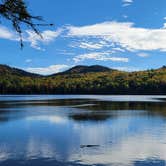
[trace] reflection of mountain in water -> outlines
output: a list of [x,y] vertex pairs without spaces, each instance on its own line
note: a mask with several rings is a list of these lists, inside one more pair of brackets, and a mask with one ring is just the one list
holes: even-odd
[[[125,115],[121,112],[123,111],[127,114],[132,115],[132,113],[141,115],[145,114],[149,116],[157,116],[155,115],[161,116],[164,118],[166,115],[166,103],[164,102],[129,102],[107,101],[103,101],[91,99],[59,99],[55,100],[37,100],[39,101],[31,100],[25,100],[27,101],[22,100],[7,102],[9,101],[1,101],[0,104],[0,122],[4,122],[9,120],[23,118],[30,115],[35,113],[38,115],[39,111],[41,113],[47,112],[48,109],[51,109],[51,113],[56,113],[57,109],[57,108],[61,108],[65,113],[65,115],[74,120],[79,121],[103,121],[111,118],[115,118],[118,116]],[[46,110],[44,111],[41,110]]]
[[68,117],[72,118],[73,120],[80,121],[103,121],[111,118],[111,115],[109,114],[101,114],[94,112],[95,113],[91,112],[93,113],[84,113],[78,114],[80,113],[73,114]]
[[[38,101],[26,100],[1,102],[0,107],[0,118],[1,116],[0,131],[1,135],[0,140],[0,166],[8,166],[12,165],[21,166],[34,166],[38,165],[43,166],[47,165],[48,166],[69,166],[88,166],[92,165],[97,166],[113,165],[148,166],[158,165],[164,166],[166,159],[166,124],[166,103],[162,102],[124,102],[106,101],[83,99],[62,99],[60,100],[50,100]],[[80,148],[82,145],[100,145],[96,147]]]

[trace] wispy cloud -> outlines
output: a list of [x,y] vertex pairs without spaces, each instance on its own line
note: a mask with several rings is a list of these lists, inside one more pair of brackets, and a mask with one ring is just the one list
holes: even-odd
[[123,49],[130,51],[139,51],[137,50],[144,51],[152,51],[157,50],[166,52],[166,28],[152,29],[135,27],[133,22],[117,22],[113,21],[115,22],[105,22],[97,24],[84,26],[80,27],[70,26],[68,28],[68,37],[86,38],[84,37],[100,39],[103,41],[106,41],[108,45],[108,43],[112,43],[118,46]]
[[93,37],[91,38],[85,38],[87,39],[82,38],[82,40],[79,40],[75,42],[72,42],[68,45],[71,47],[76,48],[80,48],[88,50],[98,50],[106,48],[110,48],[114,46],[112,43],[107,42],[107,41],[95,38],[96,39],[92,39]]
[[133,0],[122,0],[123,3],[133,3]]
[[[39,50],[43,50],[40,46],[40,44],[48,44],[53,41],[61,34],[62,30],[63,29],[59,29],[54,31],[50,30],[46,30],[42,32],[41,33],[42,38],[33,31],[29,30],[25,30],[25,32],[23,34],[23,41],[26,42],[30,43],[30,46],[34,48]],[[17,41],[17,43],[20,39],[17,33],[11,30],[6,27],[2,26],[0,26],[0,39],[6,39],[14,41]]]
[[34,32],[30,30],[28,30],[26,31],[27,35],[24,40],[28,42],[30,42],[31,47],[36,48],[34,49],[42,50],[42,49],[39,45],[41,44],[39,43],[47,44],[55,40],[55,38],[56,38],[61,34],[62,30],[60,29],[55,31],[47,30],[43,31],[41,34],[41,36],[38,35]]
[[70,67],[70,66],[62,64],[57,64],[59,65],[53,65],[46,67],[41,67],[35,68],[37,67],[33,68],[26,68],[25,70],[32,73],[35,73],[43,75],[48,75],[56,73],[63,71],[68,68]]
[[3,26],[0,26],[0,38],[3,39],[14,40],[18,41],[18,36],[16,35],[17,34],[7,28]]
[[57,49],[56,52],[57,50],[57,54],[68,55],[75,55],[75,53],[67,50]]
[[[64,28],[60,28],[56,30],[46,30],[41,32],[42,38],[33,32],[29,30],[25,31],[24,35],[24,42],[30,43],[30,46],[36,49],[43,50],[43,45],[53,42],[56,38],[61,37],[65,37],[61,34],[65,34],[69,38],[73,38],[77,40],[78,38],[78,42],[73,43],[70,41],[71,46],[84,49],[92,50],[92,53],[100,50],[101,53],[104,50],[111,50],[112,53],[130,51],[134,52],[138,51],[142,52],[153,51],[159,51],[166,52],[166,24],[162,25],[164,27],[153,29],[137,27],[131,22],[121,22],[111,21],[109,22],[104,22],[96,24],[81,26],[80,27],[74,26],[67,26]],[[6,39],[15,41],[19,41],[18,35],[14,32],[10,30],[5,27],[0,26],[0,39]],[[141,53],[137,56],[143,57],[147,57],[147,55]],[[75,55],[72,53],[62,52],[62,54]],[[128,0],[122,2],[132,3],[134,1]]]
[[119,47],[113,47],[112,50],[121,52],[125,52],[125,50]]
[[122,0],[123,6],[124,7],[131,5],[133,2],[133,0]]
[[142,52],[137,54],[139,57],[146,57],[150,56],[150,54]]
[[140,69],[135,67],[127,66],[123,67],[113,67],[113,69],[117,69],[117,70],[131,72],[136,71],[140,71]]
[[90,50],[94,50],[101,49],[105,47],[108,47],[108,45],[105,41],[101,41],[101,40],[97,42],[98,41],[94,42],[88,40],[88,39],[85,41],[78,42],[80,41],[78,41],[70,44],[71,47],[78,48],[86,49]]
[[85,42],[81,42],[79,46],[80,48],[91,49],[99,49],[103,48],[103,45],[99,43]]
[[108,61],[123,62],[128,62],[129,60],[128,58],[120,57],[114,57],[109,55],[112,53],[106,52],[95,52],[91,53],[83,54],[77,56],[72,59],[77,63],[81,61],[88,60],[104,61]]

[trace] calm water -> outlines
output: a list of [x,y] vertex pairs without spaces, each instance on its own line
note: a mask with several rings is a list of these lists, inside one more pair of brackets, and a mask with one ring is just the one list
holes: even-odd
[[0,166],[92,166],[154,166],[166,166],[166,96],[87,96],[0,96]]

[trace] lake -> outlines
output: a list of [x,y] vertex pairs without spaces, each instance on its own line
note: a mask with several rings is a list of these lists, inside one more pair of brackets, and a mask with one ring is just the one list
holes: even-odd
[[93,166],[166,166],[166,96],[128,96],[76,95],[56,95],[40,96],[36,95],[30,96],[0,96],[0,166]]

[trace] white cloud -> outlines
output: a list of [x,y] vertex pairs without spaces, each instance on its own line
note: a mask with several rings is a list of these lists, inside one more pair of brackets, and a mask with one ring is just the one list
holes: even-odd
[[119,47],[115,47],[113,48],[112,49],[112,50],[121,52],[125,52],[125,50]]
[[33,68],[29,68],[25,69],[27,71],[33,73],[35,73],[43,75],[48,75],[60,72],[70,67],[67,65],[61,64],[63,65],[53,65],[46,67]]
[[47,44],[55,40],[55,38],[56,38],[61,34],[62,30],[60,29],[56,31],[46,30],[41,33],[41,36],[43,37],[41,37],[33,31],[31,30],[27,30],[26,32],[28,35],[24,40],[31,43],[31,47],[36,48],[34,49],[42,50],[42,49],[39,45],[40,43]]
[[[59,29],[56,31],[46,30],[42,32],[41,33],[42,38],[33,31],[31,30],[26,30],[23,34],[23,41],[25,42],[29,42],[31,46],[32,47],[39,50],[43,50],[42,49],[39,45],[40,43],[43,44],[47,44],[51,42],[61,34],[62,30],[63,29]],[[17,33],[11,30],[10,30],[6,27],[0,26],[0,39],[6,39],[16,41],[18,42],[20,39]]]
[[124,7],[131,5],[133,2],[133,0],[122,0],[123,4],[123,8]]
[[141,57],[146,57],[151,56],[147,53],[138,53],[137,55]]
[[86,60],[90,60],[91,58],[91,60],[104,61],[108,61],[123,62],[128,62],[129,60],[128,58],[120,57],[116,57],[108,56],[112,53],[110,52],[92,52],[94,53],[82,54],[77,56],[72,59],[76,62],[76,63],[82,61]]
[[81,42],[79,46],[80,48],[91,49],[99,49],[103,48],[103,45],[98,43],[95,44],[90,42],[89,43],[85,42]]
[[166,23],[164,23],[163,27],[165,30],[166,26]]
[[57,54],[68,55],[75,55],[75,53],[73,52],[69,52],[71,51],[58,49],[56,50],[57,52]]
[[1,26],[0,27],[0,38],[3,39],[14,40],[18,40],[18,38],[16,34],[12,31],[11,31],[5,27]]
[[92,38],[97,37],[95,38],[99,39],[115,44],[120,47],[129,51],[136,51],[140,50],[145,51],[152,51],[157,50],[162,51],[166,51],[166,28],[155,29],[151,29],[135,27],[133,23],[131,22],[117,22],[113,21],[115,22],[105,22],[97,24],[78,27],[72,26],[68,27],[68,36],[71,37],[81,37],[79,38],[87,37]]
[[101,40],[96,40],[95,38],[95,41],[90,40],[92,39],[87,38],[86,40],[79,41],[71,43],[69,46],[75,48],[80,48],[90,50],[98,50],[104,48],[113,47],[115,46],[111,43],[106,42],[108,41],[103,40],[99,39]]
[[123,0],[124,3],[133,3],[133,0]]
[[121,6],[126,7],[132,5],[129,3],[125,3]]
[[130,72],[135,71],[140,71],[140,69],[139,68],[127,66],[128,67],[113,67],[113,69],[117,69],[117,70]]

